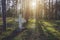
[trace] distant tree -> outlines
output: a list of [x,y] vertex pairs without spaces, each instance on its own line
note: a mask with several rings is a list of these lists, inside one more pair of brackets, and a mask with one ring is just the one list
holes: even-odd
[[56,2],[54,5],[55,7],[55,19],[58,20],[60,19],[60,13],[59,15],[60,11],[60,1],[55,0],[57,1]]
[[11,17],[15,14],[13,12],[15,11],[12,9],[8,9],[6,13],[7,17]]
[[3,31],[7,30],[6,29],[6,0],[1,0],[2,2],[2,10],[3,22]]

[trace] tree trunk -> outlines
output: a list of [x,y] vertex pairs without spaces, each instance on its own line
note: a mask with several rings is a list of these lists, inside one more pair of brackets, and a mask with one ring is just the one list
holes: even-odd
[[49,1],[49,9],[48,20],[50,20],[50,0]]
[[6,0],[2,0],[2,10],[3,22],[3,31],[6,31]]
[[56,1],[56,12],[55,17],[56,15],[56,21],[58,19],[57,16],[58,16],[57,13],[57,0]]
[[52,20],[54,19],[53,16],[54,18],[53,11],[53,0],[52,1]]

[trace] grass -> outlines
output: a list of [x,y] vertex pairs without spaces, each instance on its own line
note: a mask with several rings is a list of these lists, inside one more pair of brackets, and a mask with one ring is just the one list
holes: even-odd
[[3,23],[1,18],[0,21],[0,25],[4,24]]
[[29,19],[29,21],[27,25],[26,23],[27,30],[26,30],[18,35],[18,36],[15,37],[14,40],[29,40],[30,36],[32,35],[32,31],[35,31],[35,20],[33,19]]
[[[8,18],[6,19],[7,23],[6,31],[4,33],[3,31],[1,35],[0,36],[0,40],[3,40],[1,39],[8,36],[17,28],[18,22],[17,24],[14,20],[14,18]],[[2,25],[2,19],[0,22],[0,25]],[[8,24],[9,24],[9,25],[8,26]],[[11,24],[11,25],[10,26],[10,24]]]
[[[26,30],[22,32],[13,39],[16,40],[26,40],[33,39],[34,40],[36,38],[34,37],[38,38],[39,34],[40,36],[40,30],[39,32],[40,29],[43,30],[43,32],[45,35],[46,37],[47,35],[48,40],[54,40],[56,38],[60,39],[60,32],[59,31],[55,29],[55,26],[59,25],[55,23],[60,21],[53,22],[55,21],[43,21],[45,20],[41,21],[43,20],[37,22],[40,22],[38,23],[37,24],[35,19],[29,19],[29,21],[27,25],[26,23],[27,30]],[[7,18],[7,25],[8,23],[11,24],[15,24],[10,27],[7,27],[7,31],[2,33],[1,37],[0,38],[1,39],[11,34],[13,30],[15,30],[16,27],[17,29],[18,23],[14,22],[14,21],[13,17],[11,20],[11,18]],[[39,28],[35,25],[40,24],[40,27]],[[0,23],[2,24],[1,21]],[[9,26],[9,25],[8,24],[8,26]],[[41,29],[41,28],[42,28],[43,29]],[[38,40],[39,39],[37,39],[37,40]]]
[[[49,22],[48,21],[46,22],[46,21],[42,21],[38,23],[41,24],[42,29],[44,34],[45,34],[45,36],[47,36],[47,38],[48,40],[56,40],[57,39],[57,40],[60,39],[60,32],[53,27],[56,26],[57,24],[51,22]],[[15,37],[14,40],[27,40],[28,39],[29,40],[29,39],[33,39],[34,40],[35,36],[37,38],[37,36],[39,36],[39,34],[42,33],[39,31],[41,28],[36,28],[36,25],[34,25],[34,21],[32,21],[32,19],[28,22],[27,28],[28,28],[28,30],[21,33],[21,34]],[[39,37],[38,38],[37,40],[39,39]],[[33,33],[32,35],[31,33]],[[36,35],[38,35],[36,36]],[[33,36],[31,37],[31,36]],[[43,26],[42,25],[43,25]],[[35,27],[34,27],[35,26]],[[31,30],[31,31],[30,30]],[[29,34],[30,33],[30,34]],[[37,34],[36,34],[37,33]],[[29,37],[30,36],[30,37]]]
[[44,30],[47,31],[53,35],[52,37],[51,35],[52,40],[53,38],[53,36],[54,36],[59,39],[60,39],[60,32],[53,27],[57,25],[58,24],[55,25],[50,22],[43,21],[43,25],[45,26],[42,26],[46,29]]
[[14,38],[14,40],[27,40],[29,37],[31,32],[29,30],[25,30],[25,31],[21,33]]

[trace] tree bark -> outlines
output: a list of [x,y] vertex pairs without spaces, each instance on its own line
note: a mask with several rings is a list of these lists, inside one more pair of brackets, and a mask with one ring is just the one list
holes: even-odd
[[57,13],[57,0],[56,1],[56,12],[55,17],[56,15],[56,21],[58,19],[57,16],[58,16]]
[[50,0],[49,1],[49,9],[48,20],[50,20]]
[[6,0],[2,0],[2,13],[3,19],[2,17],[3,21],[3,31],[6,31]]

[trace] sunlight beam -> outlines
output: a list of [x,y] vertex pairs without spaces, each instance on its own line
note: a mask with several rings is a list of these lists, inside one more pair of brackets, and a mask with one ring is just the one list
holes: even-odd
[[36,7],[36,2],[32,2],[32,7]]
[[34,9],[36,8],[36,0],[32,0],[30,4],[31,8]]

